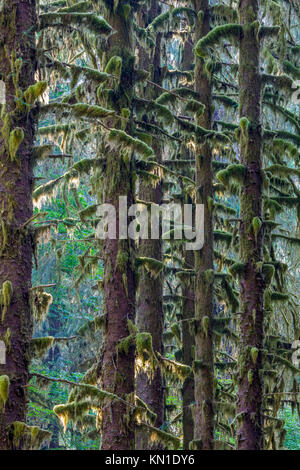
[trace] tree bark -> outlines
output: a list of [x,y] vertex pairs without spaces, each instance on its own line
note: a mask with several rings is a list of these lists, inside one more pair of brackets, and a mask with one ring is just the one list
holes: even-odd
[[[135,274],[133,253],[134,247],[130,239],[120,240],[117,232],[116,240],[107,238],[104,242],[104,285],[106,320],[105,332],[101,354],[101,375],[100,380],[102,388],[106,391],[114,393],[124,400],[128,400],[132,402],[135,388],[134,369],[134,359],[135,353],[133,345],[128,351],[117,352],[119,342],[130,335],[129,321],[135,322]],[[118,10],[108,15],[107,21],[113,28],[115,32],[108,40],[107,61],[113,56],[118,56],[122,58],[122,70],[120,84],[115,96],[114,106],[120,116],[122,107],[132,108],[131,101],[133,90],[133,79],[134,56],[132,26],[130,17],[126,22]],[[130,419],[130,406],[122,401],[115,401],[104,406],[102,410],[101,443],[101,450],[133,450],[135,441],[134,426]],[[127,196],[128,207],[133,204],[134,192],[132,161],[127,162],[121,152],[106,151],[106,168],[104,176],[104,184],[105,202],[114,205],[117,216],[117,228],[119,225],[119,196]],[[115,121],[108,123],[108,127],[115,127]],[[130,133],[130,128],[125,129]]]
[[239,12],[240,24],[244,26],[240,45],[239,82],[239,96],[240,118],[247,118],[246,129],[241,129],[241,137],[240,154],[241,162],[245,167],[245,176],[244,183],[241,189],[240,210],[240,261],[245,265],[240,281],[241,314],[240,319],[239,383],[239,393],[237,413],[240,415],[238,433],[238,449],[243,450],[263,449],[263,428],[262,407],[263,385],[259,375],[259,370],[262,366],[261,350],[263,346],[263,308],[264,286],[261,271],[258,267],[263,260],[263,229],[254,229],[253,222],[255,217],[262,221],[263,184],[262,171],[261,94],[260,59],[260,42],[257,23],[259,11],[259,0],[240,0],[239,5]]
[[[154,279],[144,268],[140,270],[137,305],[137,325],[140,332],[151,332],[154,351],[163,354],[163,328],[164,324],[163,305],[163,278],[161,274]],[[159,367],[155,372],[152,380],[148,379],[145,373],[141,372],[137,375],[136,386],[136,395],[142,399],[157,416],[155,426],[159,428],[163,423],[165,417],[164,394],[163,377]],[[153,60],[149,52],[140,46],[138,55],[139,67],[149,71],[153,66],[153,75],[150,79],[161,86],[161,35],[159,32],[156,36],[156,42]],[[163,197],[161,180],[154,188],[151,183],[141,182],[139,189],[139,199],[160,205]],[[162,240],[140,240],[139,256],[152,258],[162,261]],[[146,27],[160,12],[160,7],[157,1],[151,1],[148,12],[146,5],[140,19],[139,27]],[[161,443],[150,444],[148,433],[141,429],[136,430],[136,449],[140,450],[147,449],[161,449]],[[163,150],[162,145],[158,140],[154,140],[152,146],[158,162],[162,161],[161,155]],[[157,89],[148,87],[145,91],[146,98],[154,100],[157,96]]]
[[[5,83],[6,95],[6,104],[1,105],[0,125],[1,129],[0,140],[0,287],[3,291],[3,283],[8,288],[11,282],[11,297],[6,308],[2,293],[1,305],[0,338],[6,344],[6,364],[0,365],[0,375],[7,375],[10,380],[9,395],[4,409],[0,410],[0,449],[22,449],[22,441],[13,444],[9,436],[10,425],[15,421],[26,421],[27,405],[27,386],[29,378],[29,364],[30,358],[29,349],[32,332],[32,322],[29,298],[31,278],[33,247],[32,236],[29,228],[21,227],[32,215],[32,188],[33,184],[32,159],[34,140],[34,120],[33,113],[18,106],[16,95],[34,83],[34,74],[36,66],[35,34],[36,16],[36,7],[35,0],[11,0],[2,2],[0,17],[0,79]],[[9,135],[16,128],[22,129],[25,136],[13,159],[9,150]],[[18,77],[17,64],[21,65]]]
[[[194,294],[195,296],[194,281],[193,279],[183,280],[182,287],[182,293],[183,297],[182,306],[182,337],[183,359],[183,363],[192,367],[194,357],[193,352],[195,345],[195,341],[191,331],[190,320],[194,318],[195,314],[195,309]],[[189,450],[189,443],[193,441],[194,433],[194,424],[191,405],[195,402],[194,389],[194,379],[193,375],[190,375],[183,384],[182,392],[183,420],[183,449]],[[184,258],[186,264],[191,268],[194,266],[194,256],[192,251],[185,251]]]
[[[195,286],[195,317],[196,321],[195,344],[195,371],[194,375],[195,385],[195,445],[205,450],[213,450],[214,442],[214,417],[213,402],[214,396],[213,337],[212,329],[213,311],[213,217],[212,210],[213,188],[213,179],[211,147],[209,142],[204,143],[198,142],[196,148],[196,185],[197,189],[196,200],[197,204],[204,204],[204,245],[202,249],[194,252],[196,277]],[[212,120],[211,81],[205,69],[203,59],[196,57],[195,62],[195,90],[199,95],[199,101],[205,105],[205,110],[202,116],[197,119],[197,124],[207,129],[211,128]],[[208,33],[210,29],[209,5],[208,0],[195,0],[194,5],[195,12],[203,11],[204,16],[201,22],[197,18],[195,32],[197,41]]]

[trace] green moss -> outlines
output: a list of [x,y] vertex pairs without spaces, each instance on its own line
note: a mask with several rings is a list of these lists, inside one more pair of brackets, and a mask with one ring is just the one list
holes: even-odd
[[116,111],[108,109],[95,105],[90,105],[83,103],[78,103],[72,106],[73,113],[74,112],[75,117],[84,117],[92,119],[103,118],[114,115]]
[[121,130],[117,129],[111,129],[108,138],[111,148],[113,149],[125,151],[134,151],[142,156],[147,157],[152,156],[153,152],[152,148],[147,145],[146,143],[141,140],[134,138],[125,132]]
[[240,164],[230,164],[227,168],[218,172],[216,176],[221,182],[225,187],[229,187],[230,184],[232,180],[238,183],[239,185],[243,183],[246,172],[246,169],[244,165]]
[[207,337],[208,336],[209,324],[210,323],[209,318],[208,316],[204,316],[202,319],[202,327],[204,334]]
[[141,426],[149,433],[149,440],[151,444],[156,444],[154,443],[160,442],[167,449],[172,449],[176,450],[179,448],[180,444],[180,439],[172,434],[168,433],[167,432],[157,428],[149,425],[144,425],[142,422]]
[[49,349],[53,346],[55,337],[50,336],[49,337],[45,337],[35,338],[31,340],[31,353],[32,357],[38,358],[42,358],[48,350]]
[[257,241],[258,235],[261,229],[263,224],[262,220],[258,217],[254,217],[252,221],[252,229],[255,237],[256,243]]
[[101,328],[105,326],[107,316],[105,315],[107,314],[97,315],[94,319],[87,321],[83,326],[79,328],[78,333],[79,336],[88,336],[91,334],[93,334]]
[[272,264],[268,264],[264,263],[262,268],[262,272],[266,285],[268,286],[270,285],[272,280],[275,273],[275,268]]
[[75,26],[83,27],[87,27],[90,31],[96,34],[107,36],[112,33],[112,28],[105,19],[92,13],[68,12],[53,12],[49,13],[45,13],[40,15],[40,30],[48,27],[55,26],[62,26],[66,27],[70,25]]
[[300,68],[298,67],[297,67],[289,61],[287,60],[286,59],[283,63],[283,70],[287,73],[291,75],[294,79],[300,79]]
[[25,101],[28,105],[31,105],[46,91],[47,87],[47,82],[43,81],[40,81],[28,87],[24,93],[24,97]]
[[52,295],[47,293],[41,288],[32,288],[30,294],[30,303],[31,309],[34,319],[38,322],[42,322],[46,318],[49,308],[52,303],[53,299]]
[[118,56],[114,56],[110,58],[105,68],[105,73],[109,74],[114,75],[120,78],[121,77],[122,69],[122,58]]
[[163,30],[165,27],[165,23],[169,21],[170,17],[170,12],[168,11],[165,12],[160,14],[161,15],[156,16],[154,20],[149,24],[147,28],[151,33]]
[[4,323],[5,317],[8,309],[11,303],[11,301],[13,294],[13,287],[11,281],[8,280],[3,283],[1,293],[2,313],[1,319],[2,323]]
[[6,375],[1,375],[0,378],[0,413],[4,408],[6,403],[9,395],[10,381],[9,377]]
[[11,424],[9,434],[12,444],[13,449],[16,450],[22,445],[22,450],[39,450],[41,446],[45,441],[49,443],[51,436],[52,432],[45,431],[36,426],[29,426],[21,421],[16,421]]
[[10,132],[9,137],[8,144],[11,161],[14,161],[18,150],[24,138],[24,132],[22,128],[17,127]]
[[253,346],[250,350],[250,353],[251,359],[254,365],[255,365],[257,360],[259,351],[258,348],[254,347]]
[[279,302],[281,301],[283,302],[289,300],[289,295],[285,293],[279,292],[272,292],[271,295],[271,301],[275,302]]
[[248,384],[251,385],[253,381],[253,372],[252,370],[248,370],[247,379],[248,377]]
[[139,257],[137,258],[136,259],[136,263],[137,267],[142,266],[144,266],[153,278],[157,278],[164,268],[164,263],[158,260],[152,259],[154,258],[143,257]]
[[203,114],[205,109],[205,105],[198,101],[194,99],[189,99],[187,103],[185,108],[187,112],[195,113],[193,114],[198,118]]
[[183,383],[192,373],[192,369],[190,366],[165,358],[160,357],[160,365],[162,369],[166,375],[170,380],[179,380]]
[[245,265],[244,263],[236,262],[229,267],[229,271],[231,275],[235,278],[242,275],[245,269]]
[[229,39],[235,40],[239,39],[242,33],[242,26],[238,24],[226,24],[221,26],[217,26],[213,29],[205,36],[198,41],[195,48],[195,54],[201,57],[205,57],[207,54],[208,47],[211,47],[221,40],[231,38]]

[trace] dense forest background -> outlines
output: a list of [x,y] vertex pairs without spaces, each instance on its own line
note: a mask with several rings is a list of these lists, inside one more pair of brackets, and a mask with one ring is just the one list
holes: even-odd
[[[300,215],[299,158],[300,8],[297,0],[187,0],[179,1],[140,0],[36,1],[4,0],[0,6],[0,78],[6,85],[6,102],[1,104],[0,173],[0,339],[6,350],[6,363],[0,364],[0,449],[142,449],[300,449],[300,374],[296,340],[300,340],[299,290],[299,227]],[[175,223],[157,240],[99,240],[95,231],[101,220],[97,208],[105,201],[117,207],[119,195],[139,206],[172,202],[179,204],[204,204],[204,247],[199,250],[185,250],[186,240],[177,240]]]

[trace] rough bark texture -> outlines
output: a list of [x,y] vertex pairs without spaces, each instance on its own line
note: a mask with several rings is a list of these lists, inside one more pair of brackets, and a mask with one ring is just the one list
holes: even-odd
[[[151,333],[154,351],[163,354],[163,283],[162,274],[155,278],[151,276],[145,269],[141,269],[139,275],[139,281],[137,305],[137,325],[140,332],[145,331]],[[157,416],[155,426],[159,428],[164,423],[164,396],[163,377],[159,367],[155,372],[152,380],[150,382],[145,373],[138,374],[136,384],[136,393],[150,408]],[[161,35],[159,32],[156,37],[156,44],[153,58],[151,58],[149,52],[139,46],[138,62],[138,66],[146,70],[150,70],[153,66],[153,77],[150,78],[156,83],[161,84],[161,69],[160,65],[161,57]],[[161,181],[156,187],[142,180],[139,189],[139,199],[159,204],[161,204],[163,194]],[[139,250],[139,256],[148,257],[162,261],[162,245],[161,240],[150,240],[141,240]],[[147,11],[146,5],[140,17],[139,26],[146,27],[160,12],[160,5],[154,0]],[[140,450],[147,449],[161,449],[161,443],[150,444],[148,434],[145,430],[138,429],[136,433],[136,449]],[[162,146],[159,142],[154,140],[152,146],[158,162],[161,162]],[[154,87],[148,87],[145,91],[146,98],[156,99],[157,91]]]
[[[128,352],[117,352],[117,347],[121,339],[130,336],[128,321],[135,322],[135,276],[133,252],[133,245],[131,240],[118,240],[118,234],[116,239],[106,239],[104,246],[104,283],[105,305],[107,317],[103,346],[101,356],[101,385],[104,390],[115,393],[124,400],[130,399],[133,404],[134,385],[134,347],[130,347]],[[126,22],[118,12],[112,14],[106,19],[116,32],[109,40],[107,59],[115,55],[120,56],[123,61],[120,85],[114,101],[119,115],[123,107],[131,108],[131,101],[133,85],[132,80],[134,63],[131,18]],[[129,418],[130,408],[125,402],[119,401],[102,407],[101,450],[134,450],[134,427]],[[122,152],[110,151],[106,153],[105,192],[105,202],[114,205],[118,215],[119,201],[119,196],[127,196],[128,208],[133,202],[134,185],[132,179],[132,161],[128,161],[123,157]],[[114,127],[115,123],[111,122],[108,127]],[[117,227],[119,223],[119,217],[117,217]]]
[[[6,313],[2,302],[0,328],[0,339],[6,343],[6,364],[0,366],[0,375],[8,375],[10,380],[9,396],[4,410],[0,410],[0,449],[22,449],[22,438],[18,445],[11,442],[8,431],[11,423],[26,420],[27,404],[27,387],[29,376],[29,348],[32,331],[32,322],[29,301],[29,292],[31,285],[31,277],[33,246],[30,230],[21,226],[32,216],[32,152],[34,140],[34,123],[32,113],[18,109],[15,99],[18,89],[23,91],[34,82],[35,58],[35,43],[34,28],[36,23],[35,0],[20,1],[20,0],[5,1],[0,16],[0,79],[4,81],[6,86],[6,105],[1,105],[0,125],[1,129],[0,140],[0,290],[6,280],[11,282],[13,291]],[[24,138],[13,161],[8,150],[8,134],[17,127],[23,130]],[[22,66],[18,81],[12,72],[12,63],[22,58]]]
[[[212,330],[213,308],[213,220],[212,209],[213,187],[212,157],[210,143],[198,142],[196,150],[196,181],[197,191],[196,202],[204,205],[204,245],[202,249],[195,251],[195,269],[196,273],[195,294],[195,312],[196,324],[195,347],[195,372],[194,376],[195,382],[195,445],[205,450],[213,450],[214,440],[214,418],[213,401],[214,395],[213,380],[214,376],[213,367],[213,335]],[[195,71],[195,90],[199,95],[199,101],[205,105],[205,110],[202,116],[196,122],[204,128],[210,129],[212,117],[211,92],[211,84],[210,79],[204,67],[204,61],[196,56]],[[210,28],[209,21],[209,9],[208,0],[195,0],[195,11],[204,11],[204,17],[201,23],[197,20],[196,25],[196,41],[207,34]]]
[[[195,314],[195,310],[194,295],[195,293],[193,280],[189,279],[190,280],[183,280],[182,287],[182,293],[183,297],[182,306],[182,337],[183,359],[183,363],[192,367],[194,356],[193,357],[194,342],[195,344],[194,337],[191,333],[190,322],[189,320],[194,318]],[[185,381],[182,388],[183,412],[183,449],[189,450],[189,443],[193,441],[194,435],[194,425],[191,405],[194,403],[194,378],[191,374]],[[184,258],[187,267],[193,268],[194,264],[194,256],[192,251],[185,251]]]
[[[195,285],[194,278],[188,279],[182,279],[182,293],[183,297],[182,306],[182,337],[183,363],[192,367],[194,358],[195,340],[190,324],[189,320],[195,317]],[[192,411],[192,406],[195,400],[194,391],[194,378],[191,374],[185,381],[182,388],[183,426],[183,449],[188,450],[190,443],[194,438],[194,423]],[[192,38],[190,37],[185,41],[183,49],[182,71],[190,70],[195,59],[192,47]],[[192,251],[188,250],[184,250],[183,256],[186,267],[190,268],[194,268],[194,255]],[[191,152],[185,147],[182,153],[182,159],[191,158]],[[192,201],[186,199],[185,203],[191,203]]]
[[[245,166],[245,179],[241,191],[240,216],[242,221],[240,225],[240,261],[246,265],[240,280],[241,298],[240,342],[239,365],[239,396],[237,413],[240,414],[238,434],[238,449],[253,450],[263,448],[263,433],[262,410],[263,387],[258,370],[262,368],[261,361],[261,350],[263,346],[263,303],[264,289],[262,276],[257,264],[263,261],[263,232],[261,228],[256,235],[252,225],[254,217],[262,219],[262,145],[261,122],[261,81],[259,69],[260,42],[257,32],[257,24],[252,24],[258,20],[258,14],[259,4],[258,0],[241,0],[239,6],[240,22],[244,27],[240,45],[239,84],[240,117],[248,119],[247,129],[241,136],[241,161]],[[257,359],[253,353],[254,347],[259,351]]]

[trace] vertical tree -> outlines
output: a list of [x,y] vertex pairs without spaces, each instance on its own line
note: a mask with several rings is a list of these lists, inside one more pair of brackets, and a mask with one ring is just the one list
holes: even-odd
[[[196,323],[195,346],[195,416],[195,440],[202,449],[209,450],[213,449],[214,435],[214,412],[213,408],[214,390],[213,338],[212,330],[213,312],[213,289],[214,277],[213,254],[213,178],[211,145],[208,139],[202,141],[198,141],[196,147],[196,203],[204,205],[204,245],[202,249],[195,251],[195,319]],[[197,118],[197,125],[210,130],[212,124],[211,79],[203,58],[196,55],[194,78],[195,82],[194,89],[198,95],[198,99],[205,107],[203,114]],[[210,27],[210,13],[208,0],[195,0],[194,7],[197,14],[195,33],[195,39],[198,41],[209,33]]]
[[[135,391],[134,364],[134,348],[132,344],[127,351],[116,350],[120,341],[131,334],[130,327],[135,321],[135,304],[136,298],[134,256],[132,240],[128,239],[122,240],[118,232],[115,240],[108,238],[104,241],[104,285],[106,320],[105,331],[101,356],[101,386],[107,392],[117,393],[123,400],[108,404],[102,408],[101,449],[106,450],[119,450],[134,449],[135,438],[134,427],[126,424],[124,420],[128,412],[125,400]],[[109,128],[117,127],[121,130],[111,131],[111,148],[109,143],[104,139],[103,151],[106,157],[104,201],[114,206],[117,216],[117,225],[119,229],[119,196],[126,196],[128,207],[134,203],[134,191],[132,149],[115,146],[113,140],[122,139],[122,125],[130,134],[132,122],[128,118],[132,110],[134,62],[134,47],[132,19],[132,13],[130,5],[120,1],[116,8],[113,2],[105,2],[105,17],[115,32],[108,40],[105,60],[107,73],[119,73],[119,84],[113,92],[109,106],[113,106],[117,113],[124,116],[125,124],[114,118],[107,122]]]
[[[35,0],[24,2],[19,0],[1,2],[0,23],[0,78],[5,84],[5,104],[1,105],[0,170],[0,286],[1,290],[0,299],[1,318],[0,323],[0,338],[6,344],[6,364],[0,366],[1,397],[0,402],[0,449],[22,448],[25,444],[25,438],[20,429],[26,420],[27,402],[26,388],[29,377],[29,349],[32,332],[32,320],[30,310],[30,296],[33,242],[32,235],[27,224],[32,215],[32,186],[33,182],[32,165],[35,120],[32,106],[35,100],[45,89],[45,83],[34,83],[34,74],[36,67],[35,32],[36,24],[36,7]],[[14,438],[19,427],[19,438]]]
[[[141,268],[139,274],[139,280],[137,304],[137,326],[139,331],[151,333],[154,352],[163,353],[163,328],[164,324],[163,309],[163,276],[161,272],[156,276],[152,276],[145,268]],[[156,415],[155,427],[160,428],[164,421],[164,399],[163,376],[160,368],[156,368],[151,379],[142,371],[138,372],[136,386],[136,394]],[[145,46],[139,45],[138,66],[151,74],[150,79],[160,86],[162,81],[161,58],[161,49],[162,33],[157,33],[154,40],[155,44],[154,50]],[[158,181],[154,186],[152,181],[140,180],[138,197],[142,201],[160,205],[162,201],[162,182]],[[160,239],[140,240],[139,256],[154,259],[162,263],[162,243]],[[146,28],[162,11],[157,1],[151,1],[148,8],[147,4],[139,11],[139,27]],[[147,449],[156,447],[161,448],[161,443],[150,445],[149,440],[149,434],[143,429],[138,428],[136,434],[136,449]],[[162,163],[163,144],[154,136],[152,144],[153,151],[158,162]],[[145,83],[141,85],[144,90],[143,96],[147,99],[155,99],[159,93],[157,88]]]
[[239,55],[239,101],[241,136],[240,145],[240,161],[243,166],[244,178],[241,190],[240,203],[240,261],[243,265],[240,281],[241,308],[240,327],[239,372],[239,398],[237,412],[240,416],[240,423],[237,436],[239,449],[263,449],[263,439],[262,400],[263,387],[259,371],[262,367],[263,327],[264,284],[262,275],[258,267],[263,261],[262,205],[263,199],[261,101],[260,50],[260,37],[258,29],[259,2],[255,0],[242,0],[239,4],[239,20],[242,28]]

